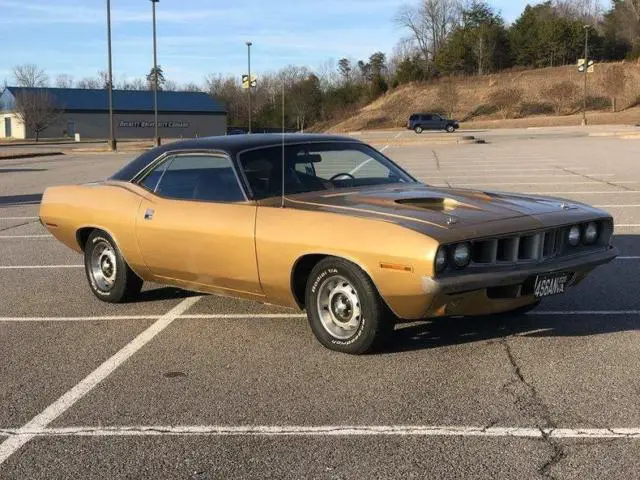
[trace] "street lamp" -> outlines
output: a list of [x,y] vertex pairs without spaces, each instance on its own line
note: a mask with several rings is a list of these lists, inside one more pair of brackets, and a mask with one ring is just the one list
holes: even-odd
[[112,52],[111,29],[111,11],[110,0],[107,0],[107,23],[108,45],[108,86],[109,108],[109,149],[113,152],[116,148],[116,143],[114,135],[113,114],[113,85],[112,62]]
[[587,80],[589,60],[588,57],[588,45],[589,33],[590,25],[584,25],[585,35],[584,60],[584,89],[583,102],[582,121],[582,125],[585,126],[587,125],[586,111],[587,105]]
[[251,133],[252,129],[252,99],[251,88],[252,84],[251,75],[251,50],[252,42],[246,42],[247,47],[248,59],[248,133]]
[[157,104],[158,82],[157,54],[156,37],[156,4],[160,0],[150,0],[152,4],[153,26],[153,57],[154,62],[153,73],[154,103],[154,139],[156,146],[160,146],[160,140],[158,132],[158,108]]

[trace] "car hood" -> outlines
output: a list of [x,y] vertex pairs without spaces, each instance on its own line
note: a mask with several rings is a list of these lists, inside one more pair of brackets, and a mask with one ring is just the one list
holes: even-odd
[[294,195],[287,198],[287,203],[290,207],[330,211],[403,223],[417,223],[437,229],[452,229],[472,226],[478,224],[580,208],[578,204],[553,198],[464,189],[435,188],[423,185],[399,186],[389,186],[367,187],[330,192],[317,192]]

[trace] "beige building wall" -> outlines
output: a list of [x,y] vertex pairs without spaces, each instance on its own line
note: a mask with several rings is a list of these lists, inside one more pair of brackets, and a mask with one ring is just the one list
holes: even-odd
[[17,118],[15,114],[9,113],[0,113],[0,138],[7,138],[7,132],[6,130],[7,124],[5,119],[10,119],[11,125],[11,134],[9,138],[18,139],[26,139],[26,130],[24,124]]

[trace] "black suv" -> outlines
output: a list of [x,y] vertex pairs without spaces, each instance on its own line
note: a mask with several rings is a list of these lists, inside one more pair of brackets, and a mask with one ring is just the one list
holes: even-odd
[[445,118],[438,114],[428,113],[417,113],[411,115],[407,123],[407,128],[414,131],[419,134],[424,130],[444,130],[450,133],[455,132],[459,127],[458,121]]

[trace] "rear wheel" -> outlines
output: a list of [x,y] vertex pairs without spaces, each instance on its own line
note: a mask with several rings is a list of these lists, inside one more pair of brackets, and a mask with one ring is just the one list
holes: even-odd
[[125,261],[112,238],[107,234],[99,230],[95,230],[89,235],[84,252],[85,270],[90,287],[95,296],[103,301],[111,303],[122,303],[136,298],[140,292],[143,282],[130,268]]
[[453,133],[457,130],[456,129],[453,125],[449,125],[446,127],[446,131],[449,133]]
[[319,262],[312,270],[306,285],[305,302],[310,327],[320,343],[331,350],[352,354],[362,354],[370,351],[383,343],[390,335],[393,329],[393,318],[369,277],[357,266],[345,260],[333,257],[329,257]]
[[416,126],[414,129],[415,133],[420,134],[424,131],[423,130],[422,126]]

